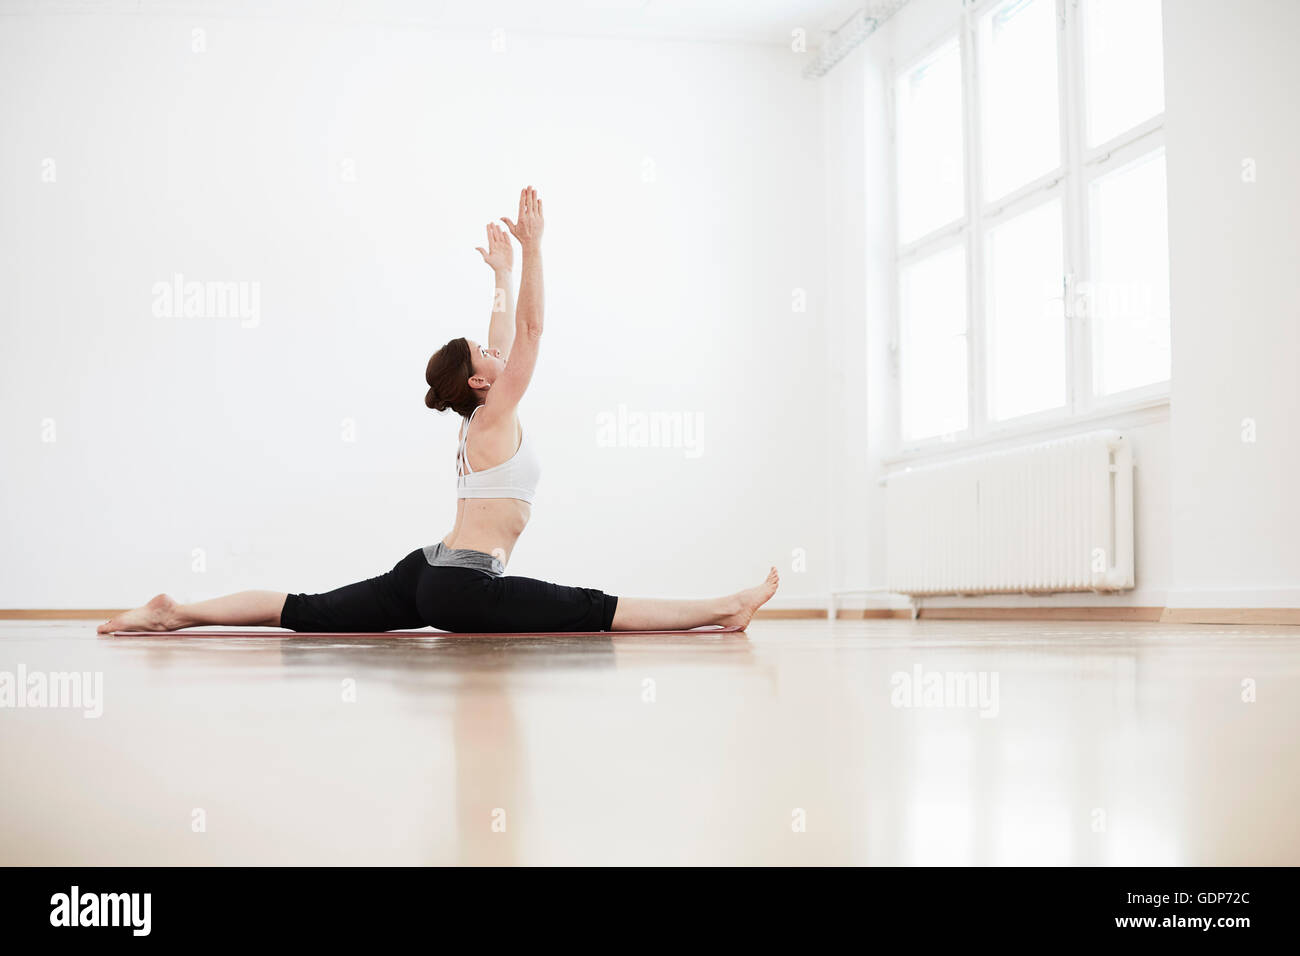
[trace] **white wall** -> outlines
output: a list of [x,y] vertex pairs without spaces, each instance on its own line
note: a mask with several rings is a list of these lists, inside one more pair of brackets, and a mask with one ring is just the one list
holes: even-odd
[[[811,383],[825,372],[828,348],[822,304],[825,264],[818,88],[799,76],[803,60],[776,46],[509,35],[507,53],[493,54],[489,36],[324,19],[62,14],[0,16],[0,332],[3,336],[0,607],[123,607],[164,589],[184,599],[253,586],[315,591],[378,573],[451,527],[455,420],[424,409],[424,363],[448,337],[485,334],[492,278],[474,250],[488,218],[511,214],[520,185],[536,184],[547,201],[547,335],[540,369],[521,413],[545,465],[537,504],[510,571],[622,593],[695,595],[734,589],[780,565],[786,604],[818,604],[829,583],[827,421]],[[260,283],[261,321],[155,318],[152,287],[178,273],[195,280]],[[595,417],[618,409],[700,415],[704,451],[598,447]],[[792,289],[808,289],[809,311],[792,313]],[[792,549],[806,549],[807,571],[789,573]],[[206,573],[192,572],[194,548],[206,550]],[[192,51],[193,28],[206,31],[206,53]],[[356,441],[343,441],[343,419],[355,421]]]
[[828,458],[833,519],[833,554],[831,586],[839,590],[873,578],[870,557],[877,551],[870,537],[875,526],[870,510],[869,481],[873,438],[880,434],[871,418],[878,408],[871,387],[877,379],[868,373],[867,295],[874,271],[863,268],[867,260],[867,229],[879,202],[880,191],[869,189],[865,158],[869,143],[863,121],[870,72],[865,69],[861,47],[820,80],[823,115],[823,148],[825,152],[824,214],[827,224],[827,313],[830,319],[827,391],[838,399],[825,403],[833,448]]
[[[1207,0],[1166,2],[1164,27],[1167,86],[1167,140],[1174,352],[1172,458],[1173,546],[1176,586],[1170,604],[1185,607],[1300,607],[1300,308],[1300,117],[1296,105],[1300,76],[1293,40],[1300,32],[1300,6],[1291,0],[1252,0],[1229,7]],[[1255,442],[1243,442],[1243,420],[1254,419]],[[1254,182],[1243,181],[1246,161],[1254,162]]]

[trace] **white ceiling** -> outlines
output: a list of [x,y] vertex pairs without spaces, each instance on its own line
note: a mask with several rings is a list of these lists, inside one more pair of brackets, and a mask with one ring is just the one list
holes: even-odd
[[[497,26],[532,32],[584,35],[743,41],[786,45],[790,42],[792,29],[806,29],[810,47],[849,18],[865,0],[378,0],[379,5],[390,3],[409,14],[421,10],[433,13],[444,26],[491,29]],[[376,0],[358,0],[372,8]]]
[[528,33],[741,42],[789,45],[793,29],[804,28],[810,52],[870,0],[0,0],[0,14],[48,14],[153,15],[228,18],[251,17],[293,18],[333,17],[435,28],[490,31],[496,28]]

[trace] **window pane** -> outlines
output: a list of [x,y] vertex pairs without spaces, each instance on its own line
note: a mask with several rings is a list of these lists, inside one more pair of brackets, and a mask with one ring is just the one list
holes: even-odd
[[1090,147],[1103,143],[1164,110],[1161,19],[1161,0],[1086,0],[1082,9],[1088,134],[1087,141]]
[[905,441],[951,435],[967,428],[966,267],[964,247],[957,246],[903,268],[900,279],[900,380],[902,435]]
[[1164,150],[1159,150],[1130,165],[1095,180],[1090,187],[1091,233],[1093,277],[1084,289],[1081,304],[1092,317],[1094,389],[1101,396],[1169,379],[1170,373],[1170,312],[1165,163]]
[[1003,420],[1064,405],[1066,392],[1065,354],[1066,342],[1062,289],[1063,275],[1063,240],[1061,203],[1053,199],[990,230],[986,244],[988,287],[987,325],[989,418]]
[[1060,166],[1060,141],[1055,0],[1009,0],[990,11],[980,22],[979,32],[985,201],[992,201]]
[[900,237],[903,242],[914,240],[962,216],[964,196],[961,60],[958,44],[955,38],[918,66],[901,75],[897,82],[896,103],[898,190]]

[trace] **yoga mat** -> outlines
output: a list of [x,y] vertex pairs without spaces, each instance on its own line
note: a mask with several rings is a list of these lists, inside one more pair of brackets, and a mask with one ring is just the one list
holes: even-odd
[[560,637],[593,636],[680,635],[727,634],[743,631],[739,626],[724,627],[710,627],[687,630],[634,630],[587,632],[534,632],[468,633],[433,631],[345,632],[299,632],[266,629],[258,630],[206,630],[200,629],[169,631],[113,631],[113,637],[164,637],[245,638],[253,637],[282,638],[305,637],[354,638],[487,637],[493,638],[547,636]]

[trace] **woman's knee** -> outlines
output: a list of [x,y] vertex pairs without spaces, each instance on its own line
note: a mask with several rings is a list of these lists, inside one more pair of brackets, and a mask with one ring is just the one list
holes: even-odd
[[593,632],[611,630],[617,598],[598,589],[568,586],[524,577],[504,577],[499,580],[495,604],[499,608],[500,624],[498,630],[516,632]]

